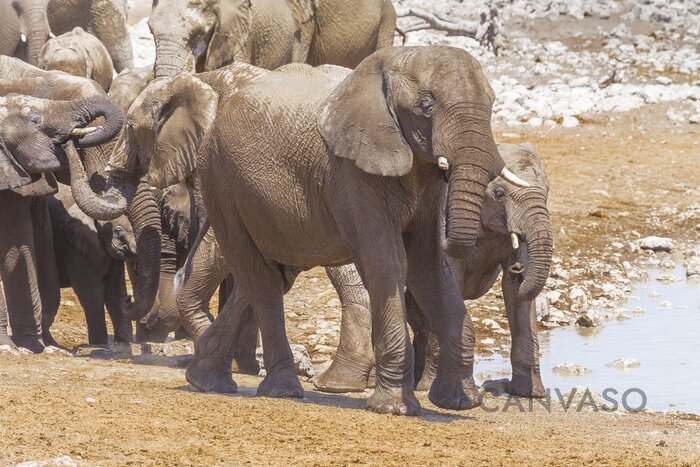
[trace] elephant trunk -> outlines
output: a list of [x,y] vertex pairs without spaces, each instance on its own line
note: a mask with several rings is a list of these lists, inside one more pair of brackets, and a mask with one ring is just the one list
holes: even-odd
[[527,268],[525,278],[519,288],[518,299],[522,301],[530,301],[536,298],[542,290],[548,277],[553,251],[553,237],[550,219],[543,199],[535,204],[524,214],[524,218],[528,220],[527,227],[523,229],[525,241],[527,246]]
[[100,221],[106,221],[115,219],[125,213],[134,196],[136,188],[135,178],[127,174],[112,174],[108,178],[104,193],[99,195],[93,191],[81,159],[72,141],[63,146],[67,155],[70,172],[71,188],[72,195],[76,203],[86,215]]
[[50,29],[45,5],[44,7],[36,7],[29,9],[25,12],[28,26],[27,49],[27,60],[32,65],[37,66],[39,54],[44,44],[48,41]]
[[463,164],[454,168],[449,176],[447,199],[445,211],[445,250],[450,256],[459,257],[466,253],[467,249],[475,244],[480,223],[480,216],[482,203],[486,188],[491,178],[488,172],[479,167],[468,164]]
[[127,216],[132,225],[136,240],[136,262],[132,281],[134,300],[125,303],[122,312],[127,319],[139,320],[147,316],[154,306],[158,290],[160,277],[160,260],[162,227],[158,206],[153,189],[147,183],[139,183],[133,200],[130,204],[127,212]]
[[154,66],[154,78],[165,76],[173,76],[181,72],[186,71],[195,72],[195,64],[194,55],[187,50],[185,46],[173,39],[164,38],[156,42],[156,60]]
[[112,100],[106,96],[94,96],[89,98],[79,99],[71,102],[71,121],[78,123],[78,126],[85,126],[99,117],[104,117],[104,122],[96,130],[86,134],[74,137],[76,146],[81,148],[101,145],[111,140],[118,135],[123,126],[124,119],[124,115],[120,106]]

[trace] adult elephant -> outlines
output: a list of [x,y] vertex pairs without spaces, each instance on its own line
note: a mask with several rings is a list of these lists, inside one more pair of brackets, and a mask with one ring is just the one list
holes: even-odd
[[115,69],[118,73],[127,68],[133,68],[133,49],[127,26],[127,16],[128,8],[126,0],[48,0],[48,19],[52,32],[57,35],[72,31],[75,27],[79,27],[98,38],[104,45],[109,53]]
[[[544,397],[545,393],[540,374],[535,301],[545,284],[551,262],[553,245],[551,223],[546,205],[549,183],[543,167],[535,149],[531,144],[499,144],[498,148],[507,165],[514,168],[515,174],[529,183],[529,188],[517,190],[499,180],[492,181],[487,188],[481,215],[481,227],[475,244],[463,258],[449,260],[451,270],[461,288],[464,300],[474,300],[487,293],[503,271],[502,291],[512,339],[511,350],[512,379],[506,388],[511,395],[530,397]],[[367,312],[362,305],[366,303],[362,289],[349,297],[345,289],[362,283],[356,270],[348,267],[343,276],[335,279],[333,283],[339,291],[343,308],[340,342],[334,363],[313,383],[318,389],[328,392],[361,392],[366,388],[368,377],[373,367],[371,359],[371,330]],[[411,294],[407,293],[406,299],[408,316],[414,335],[416,390],[428,391],[436,376],[438,359],[438,340],[425,313]],[[364,319],[355,316],[359,314],[367,315]]]
[[[134,230],[137,254],[136,275],[133,282],[135,301],[127,306],[127,311],[139,313],[141,308],[150,311],[154,303],[160,267],[159,257],[161,237],[160,217],[153,191],[134,177],[113,176],[108,179],[105,168],[109,156],[115,145],[108,141],[121,130],[123,120],[120,108],[107,98],[97,83],[88,79],[71,76],[64,73],[44,71],[15,59],[0,56],[0,95],[16,93],[75,103],[85,102],[84,117],[77,125],[81,126],[92,123],[86,119],[93,114],[105,118],[99,127],[92,127],[91,133],[81,137],[74,145],[68,144],[55,150],[59,158],[50,162],[55,176],[59,181],[71,185],[72,196],[83,212],[96,220],[111,220],[126,212]],[[42,318],[42,308],[49,310],[56,309],[51,302],[42,307],[42,301],[58,301],[56,277],[42,278],[43,273],[56,270],[55,266],[37,269],[35,265],[54,261],[45,196],[56,191],[51,174],[44,177],[49,182],[28,184],[36,178],[19,163],[11,162],[9,156],[1,171],[4,182],[0,187],[0,194],[9,201],[0,203],[5,219],[20,218],[22,222],[2,221],[9,241],[0,243],[8,248],[0,258],[9,261],[7,254],[21,252],[25,269],[15,273],[16,262],[12,264],[13,283],[0,272],[5,282],[5,291],[12,290],[12,296],[6,295],[12,325],[13,316],[24,317],[17,335],[20,342],[38,351],[43,347],[42,339],[53,343],[48,329],[54,318],[47,312],[43,317],[43,324],[37,325],[35,321]],[[67,108],[63,115],[57,112],[50,113],[50,120],[72,124],[70,118],[82,109],[77,107],[73,110]],[[24,127],[3,125],[2,129],[9,141]],[[60,132],[53,131],[47,141],[65,143],[68,138]],[[29,144],[36,141],[28,136],[22,139]],[[18,185],[21,195],[10,190]],[[96,194],[103,196],[111,202],[103,202]],[[43,259],[37,263],[35,259],[39,254]],[[45,119],[41,113],[33,118]],[[42,154],[37,146],[37,157]],[[36,337],[37,329],[43,336]]]
[[[290,65],[271,72],[234,64],[230,83],[241,89],[220,104],[214,89],[188,74],[153,81],[132,108],[125,134],[126,158],[114,157],[109,165],[124,172],[146,173],[148,182],[163,187],[190,177],[196,166],[206,213],[227,264],[231,267],[236,285],[221,313],[195,345],[195,356],[187,371],[188,381],[201,390],[235,392],[237,388],[231,377],[232,346],[241,315],[252,308],[260,326],[267,374],[257,394],[276,397],[302,397],[303,391],[297,379],[285,331],[282,297],[299,271],[319,265],[356,263],[371,296],[377,384],[367,406],[374,411],[416,415],[421,408],[413,393],[413,356],[404,319],[403,291],[405,286],[432,316],[441,345],[437,376],[429,396],[437,406],[463,410],[479,404],[473,377],[473,329],[457,286],[446,266],[446,255],[463,256],[476,241],[481,206],[487,184],[499,174],[518,182],[505,167],[491,135],[490,120],[494,95],[476,60],[460,48],[438,47],[386,48],[366,58],[353,73],[330,66],[314,69],[304,65]],[[207,138],[196,162],[192,148],[200,146],[206,134]],[[447,210],[436,209],[447,196]]]
[[[42,330],[42,298],[40,292],[55,290],[57,278],[52,270],[55,266],[52,256],[52,236],[46,203],[46,195],[51,194],[57,185],[52,173],[66,167],[67,159],[63,145],[85,147],[103,143],[116,136],[121,126],[121,110],[101,95],[69,100],[49,100],[7,93],[14,88],[13,83],[2,82],[0,86],[2,117],[0,128],[0,245],[0,275],[3,281],[13,340],[16,344],[36,352],[41,351],[48,335]],[[101,116],[106,116],[105,126],[81,137],[80,128]]]
[[41,48],[50,36],[51,30],[47,16],[47,10],[48,0],[0,0],[0,13],[3,20],[3,26],[0,32],[0,54],[16,57],[36,66]]
[[315,65],[329,63],[353,68],[375,50],[393,45],[396,16],[391,0],[362,0],[358,1],[334,0],[157,0],[148,22],[156,42],[155,76],[168,76],[183,71],[201,71],[213,70],[237,60],[272,70],[289,62],[307,62]]
[[42,47],[39,57],[37,66],[45,70],[60,70],[75,76],[80,76],[96,80],[105,91],[109,91],[114,71],[112,60],[103,44],[94,36],[86,32],[81,27],[77,27],[71,31],[51,39]]

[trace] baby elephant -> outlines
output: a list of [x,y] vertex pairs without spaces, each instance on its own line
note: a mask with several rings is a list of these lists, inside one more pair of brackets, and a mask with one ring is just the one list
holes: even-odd
[[[512,338],[511,357],[513,378],[507,387],[509,394],[528,397],[543,397],[545,393],[540,374],[535,301],[546,281],[551,261],[553,245],[551,224],[546,205],[549,185],[547,177],[534,147],[528,143],[518,144],[499,144],[498,149],[507,166],[512,168],[516,175],[530,183],[530,188],[518,189],[498,179],[489,183],[481,214],[481,226],[476,243],[463,259],[449,258],[450,267],[460,286],[464,300],[476,299],[487,293],[503,270],[503,295]],[[315,382],[317,389],[328,392],[352,392],[364,390],[374,364],[373,360],[368,296],[354,267],[350,265],[336,271],[328,270],[329,276],[340,296],[343,307],[340,343],[333,363]],[[436,374],[438,349],[437,339],[424,312],[419,307],[411,294],[406,292],[406,303],[408,320],[414,332],[415,368],[416,390],[429,390]]]
[[[108,333],[105,320],[105,306],[110,316],[114,330],[114,342],[129,342],[133,340],[131,321],[125,318],[121,312],[121,307],[127,296],[124,266],[124,260],[132,258],[137,247],[131,225],[125,216],[106,222],[93,220],[83,213],[73,201],[69,191],[62,186],[57,196],[48,198],[48,208],[52,226],[56,263],[61,288],[72,287],[85,312],[88,331],[88,342],[93,345],[108,345]],[[45,313],[55,314],[57,310],[44,310]]]
[[75,76],[87,77],[97,82],[105,91],[109,90],[112,81],[113,71],[113,63],[104,45],[94,36],[86,32],[81,27],[76,27],[72,31],[65,33],[50,40],[41,49],[38,60],[38,67],[47,70],[60,70]]

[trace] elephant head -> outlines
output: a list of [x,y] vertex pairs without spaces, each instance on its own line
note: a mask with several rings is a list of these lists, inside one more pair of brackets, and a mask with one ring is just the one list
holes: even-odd
[[42,47],[49,38],[51,33],[47,15],[48,0],[13,0],[12,5],[18,15],[20,22],[20,30],[22,42],[26,43],[26,56],[21,58],[33,65],[37,64],[39,54]]
[[106,49],[98,39],[81,28],[77,27],[71,31],[51,39],[42,46],[38,60],[38,67],[47,70],[59,70],[75,76],[80,76],[92,79],[98,82],[105,91],[109,90],[112,81],[113,67],[112,61]]
[[508,166],[512,168],[517,176],[527,181],[531,186],[524,189],[516,189],[498,179],[491,182],[488,186],[482,213],[482,220],[484,228],[510,237],[515,251],[522,249],[521,242],[525,243],[526,257],[520,259],[526,266],[524,279],[518,290],[518,300],[523,301],[533,300],[541,291],[547,279],[552,258],[553,240],[551,223],[546,204],[548,195],[549,183],[535,148],[529,143],[521,144],[499,144],[499,150]]
[[494,94],[477,61],[465,51],[450,47],[394,47],[381,49],[364,60],[330,95],[319,118],[319,127],[326,144],[336,157],[352,159],[360,169],[371,174],[395,177],[406,176],[411,171],[416,159],[432,165],[434,173],[442,171],[447,182],[447,200],[444,215],[443,249],[451,256],[464,256],[475,243],[480,224],[480,211],[488,183],[500,174],[522,186],[526,185],[505,168],[491,131],[491,116]]
[[154,66],[154,77],[170,76],[183,71],[196,71],[213,70],[231,62],[241,53],[249,36],[252,18],[250,0],[154,0],[149,26],[156,42],[156,60]]
[[[2,122],[0,126],[0,190],[15,188],[32,183],[32,176],[67,168],[68,160],[64,147],[87,147],[102,144],[115,137],[122,125],[123,117],[120,109],[104,96],[96,96],[68,101],[55,101],[14,94],[8,94],[0,98],[0,118]],[[107,119],[102,127],[82,128],[86,125],[102,115]],[[14,88],[11,82],[0,81],[0,95],[4,94],[3,89]]]

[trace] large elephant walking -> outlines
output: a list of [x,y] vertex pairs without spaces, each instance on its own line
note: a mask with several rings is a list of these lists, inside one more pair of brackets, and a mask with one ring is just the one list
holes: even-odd
[[[533,146],[527,144],[499,144],[498,148],[507,165],[514,168],[514,174],[530,183],[530,188],[516,190],[496,179],[488,185],[481,215],[481,228],[476,243],[464,258],[449,260],[451,270],[461,288],[464,300],[477,299],[489,291],[502,271],[502,289],[512,340],[511,351],[512,379],[507,389],[513,395],[532,397],[545,396],[540,374],[535,299],[545,285],[551,260],[553,247],[551,225],[546,205],[549,184],[545,171]],[[329,392],[355,392],[364,390],[373,364],[371,360],[371,331],[366,293],[361,288],[361,281],[355,268],[347,267],[341,277],[331,277],[343,303],[343,312],[340,342],[334,363],[314,382],[318,389]],[[416,356],[416,389],[427,391],[437,375],[438,341],[428,319],[429,315],[421,310],[415,298],[409,292],[406,298],[408,319],[414,333],[414,348]],[[359,290],[350,296],[345,290],[353,285]]]
[[[447,271],[445,254],[463,256],[476,241],[481,206],[487,184],[499,174],[515,182],[499,155],[489,127],[493,93],[476,60],[462,50],[448,47],[385,48],[366,59],[354,72],[331,67],[285,66],[273,72],[231,64],[229,82],[241,89],[220,104],[215,90],[188,74],[153,81],[132,108],[125,136],[126,156],[109,161],[114,171],[144,173],[148,182],[163,187],[190,177],[196,167],[207,216],[235,280],[235,288],[221,313],[196,344],[194,358],[187,372],[188,380],[201,390],[236,391],[231,375],[232,345],[241,313],[252,310],[260,324],[267,375],[258,388],[258,395],[299,397],[304,393],[296,376],[284,326],[282,297],[299,271],[318,265],[338,265],[355,261],[371,296],[377,385],[367,404],[371,410],[415,415],[420,407],[413,394],[413,354],[406,329],[403,291],[405,286],[432,316],[440,343],[438,374],[430,392],[431,401],[444,408],[466,409],[479,403],[473,379],[473,329],[454,279]],[[198,147],[207,135],[197,166],[191,146]],[[436,209],[447,195],[447,210]]]

